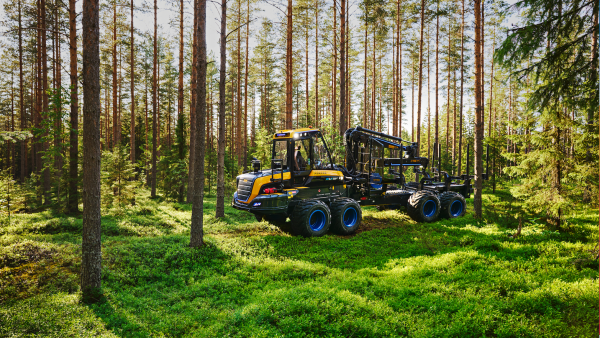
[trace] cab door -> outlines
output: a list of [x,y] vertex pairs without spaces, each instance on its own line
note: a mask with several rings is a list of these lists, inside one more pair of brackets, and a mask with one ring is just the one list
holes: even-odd
[[310,156],[311,170],[308,178],[304,184],[311,189],[316,198],[325,199],[333,198],[341,196],[346,196],[346,189],[344,183],[344,176],[340,171],[334,170],[331,162],[331,158],[328,150],[320,132],[313,134],[310,140]]

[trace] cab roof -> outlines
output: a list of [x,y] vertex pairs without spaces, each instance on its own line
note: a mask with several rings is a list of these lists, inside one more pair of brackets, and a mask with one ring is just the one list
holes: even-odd
[[319,130],[314,128],[299,128],[301,129],[287,130],[281,130],[274,134],[273,139],[289,139],[294,138],[294,135],[298,133],[307,133],[311,134],[317,132],[319,132]]

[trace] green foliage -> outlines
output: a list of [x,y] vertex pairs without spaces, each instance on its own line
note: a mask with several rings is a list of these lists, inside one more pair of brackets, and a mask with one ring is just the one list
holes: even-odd
[[4,298],[0,313],[0,335],[87,336],[100,335],[136,336],[259,337],[293,336],[370,337],[485,337],[585,337],[597,334],[596,320],[598,312],[597,210],[581,204],[570,209],[565,230],[551,231],[532,218],[519,237],[511,237],[517,225],[513,214],[523,205],[500,186],[497,194],[484,194],[485,203],[490,206],[481,221],[474,220],[469,199],[469,212],[464,218],[417,225],[401,211],[364,208],[364,222],[360,233],[348,238],[332,235],[309,239],[291,236],[285,231],[228,206],[223,219],[214,218],[215,198],[206,199],[204,221],[207,246],[197,249],[188,247],[191,205],[152,201],[147,190],[137,189],[136,205],[117,218],[108,209],[102,215],[104,303],[87,306],[80,303],[76,285],[79,262],[81,218],[60,218],[48,212],[17,215],[11,227],[0,224],[0,293]]
[[17,184],[17,181],[13,179],[13,175],[11,173],[11,169],[6,169],[0,172],[0,221],[6,216],[9,224],[10,224],[12,214],[26,208],[26,194],[24,185]]
[[166,154],[161,159],[158,165],[159,170],[163,174],[163,178],[160,183],[161,186],[166,196],[170,198],[176,198],[179,202],[183,201],[185,189],[188,177],[188,160],[185,143],[183,116],[180,116],[177,122],[175,133],[175,142],[171,148],[167,150]]
[[523,15],[522,27],[510,31],[495,57],[504,67],[512,72],[510,85],[516,91],[526,91],[524,105],[515,105],[516,115],[510,125],[517,132],[509,138],[512,143],[517,144],[518,153],[504,153],[506,160],[516,162],[515,166],[508,167],[504,170],[512,177],[520,177],[523,184],[512,189],[515,196],[523,201],[526,207],[550,217],[556,225],[560,225],[562,212],[581,199],[597,205],[598,184],[598,129],[597,125],[598,101],[598,54],[592,55],[593,34],[598,28],[591,13],[598,13],[597,2],[550,0],[539,1],[526,0],[516,3],[516,7]]
[[101,176],[102,204],[106,206],[115,206],[122,208],[127,204],[131,204],[135,203],[135,190],[139,183],[135,177],[135,165],[132,164],[129,157],[129,147],[119,144],[114,147],[113,151],[104,151],[102,155],[102,159],[101,163],[102,167]]
[[265,127],[260,129],[256,130],[255,139],[255,147],[252,156],[256,158],[260,161],[263,168],[270,168],[271,158],[272,158],[273,140],[273,133],[270,133]]
[[333,123],[332,116],[327,116],[320,121],[320,129],[323,135],[328,147],[332,157],[332,161],[336,164],[341,165],[346,165],[343,162],[345,158],[345,144],[343,139],[343,135],[339,135],[339,127],[337,123]]

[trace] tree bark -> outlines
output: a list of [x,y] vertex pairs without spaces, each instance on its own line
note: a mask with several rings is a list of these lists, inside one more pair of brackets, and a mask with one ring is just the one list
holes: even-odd
[[337,0],[333,0],[333,53],[332,82],[332,90],[331,94],[332,102],[332,115],[333,125],[334,129],[337,119],[336,113],[337,111],[337,54],[338,50],[337,45]]
[[[23,89],[24,85],[23,76],[23,57],[22,34],[22,5],[20,1],[17,2],[18,10],[18,37],[19,69],[19,99],[20,121],[20,127],[21,131],[25,131],[26,127],[26,121],[24,105],[24,96]],[[25,179],[25,175],[27,170],[27,139],[20,142],[21,149],[20,154],[21,158],[20,165],[20,182],[24,183]]]
[[476,107],[475,112],[475,144],[474,148],[475,162],[474,207],[476,218],[480,219],[482,215],[482,179],[483,167],[482,163],[483,147],[483,130],[482,107],[482,85],[481,80],[482,66],[481,43],[481,0],[475,0],[474,3],[475,29],[475,103]]
[[423,46],[424,24],[424,20],[425,4],[425,0],[421,0],[421,13],[420,18],[421,22],[420,27],[419,57],[419,68],[418,81],[417,116],[417,142],[419,145],[417,148],[417,155],[421,154],[420,153],[420,146],[421,148],[420,139],[421,113],[422,89],[422,74],[423,52]]
[[187,203],[192,203],[193,199],[194,185],[194,169],[195,157],[196,121],[196,88],[195,90],[197,75],[197,34],[198,30],[197,27],[198,21],[196,17],[198,9],[198,1],[194,1],[194,27],[192,53],[192,71],[190,88],[191,86],[190,125],[190,133],[189,156],[188,183],[187,197],[186,198]]
[[347,107],[346,96],[346,31],[346,0],[341,0],[340,11],[340,47],[341,45],[340,54],[340,105],[339,128],[340,135],[344,135],[347,128],[347,120],[346,111]]
[[[49,109],[48,86],[47,52],[46,41],[46,7],[45,0],[40,0],[40,15],[41,27],[40,31],[41,39],[41,63],[42,75],[41,79],[42,83],[41,87],[42,107],[43,112],[47,113]],[[51,185],[50,169],[46,164],[42,162],[41,155],[39,153],[40,164],[43,169],[42,174],[44,201],[44,205],[49,205],[51,201],[50,193]],[[45,153],[49,150],[49,142],[45,140],[42,144],[42,148]],[[48,132],[44,130],[44,136],[47,140],[48,136]]]
[[77,187],[78,165],[78,92],[77,65],[77,42],[76,19],[76,0],[69,0],[70,54],[70,77],[71,93],[70,116],[70,150],[69,173],[69,196],[68,209],[70,213],[74,213],[78,212],[78,194]]
[[436,28],[436,47],[435,56],[436,60],[435,79],[435,130],[434,143],[436,147],[434,151],[435,156],[439,159],[439,124],[439,15],[440,17],[439,8],[439,1],[437,1]]
[[400,33],[401,29],[400,10],[400,0],[397,0],[397,17],[396,38],[395,77],[394,86],[396,95],[395,106],[395,119],[393,136],[402,137],[401,131],[402,111],[402,100],[401,83],[402,81],[400,68],[401,70],[401,46]]
[[157,158],[157,139],[158,135],[157,126],[157,88],[158,84],[157,73],[158,69],[157,50],[157,0],[154,0],[154,28],[153,51],[153,72],[152,95],[152,107],[153,111],[152,126],[152,135],[153,133],[152,142],[152,154],[151,185],[151,196],[152,198],[156,197],[156,172],[157,170],[156,166]]
[[222,0],[221,5],[221,20],[220,43],[220,57],[219,80],[219,109],[218,113],[219,117],[218,122],[218,139],[217,176],[217,192],[216,215],[217,218],[224,217],[224,205],[225,185],[224,181],[225,171],[225,166],[224,162],[225,158],[225,144],[226,140],[225,129],[225,107],[226,73],[226,36],[227,0]]
[[99,69],[100,64],[99,51],[99,0],[84,0],[82,13],[83,37],[83,92],[84,98],[83,117],[83,228],[81,274],[80,281],[84,301],[91,302],[98,301],[101,290],[101,227],[100,198],[100,163],[101,159],[99,126],[100,122],[100,92]]
[[[241,27],[238,27],[237,32],[237,67],[236,92],[237,96],[236,103],[236,119],[237,117],[236,126],[236,141],[235,146],[237,157],[237,163],[239,167],[242,163],[242,158],[241,149],[242,151],[241,126],[242,122],[241,115]],[[238,26],[241,26],[241,0],[238,0],[238,8],[237,22]]]
[[130,159],[132,164],[135,164],[136,158],[135,126],[135,63],[134,54],[135,50],[134,37],[134,2],[135,1],[131,0],[130,7],[131,22],[130,29],[130,72],[130,90],[131,94],[130,135]]
[[[244,154],[243,159],[243,167],[246,171],[248,160],[248,137],[247,133],[248,113],[248,91],[249,55],[249,34],[250,18],[249,20],[250,12],[250,0],[247,0],[246,26],[245,57],[245,65],[244,72],[245,70],[244,85],[244,115],[243,150]],[[211,98],[212,96],[212,90],[211,92]],[[308,105],[308,98],[307,103]],[[212,107],[211,110],[212,113]]]
[[[448,65],[447,74],[447,95],[446,128],[446,132],[445,143],[446,153],[449,149],[450,127],[450,110],[451,100],[450,96],[451,80],[451,23],[449,17],[448,24],[448,52],[447,67]],[[452,163],[454,163],[454,154],[452,154]]]
[[183,115],[184,111],[184,92],[183,83],[184,61],[184,8],[184,1],[180,0],[180,32],[179,36],[180,40],[179,47],[179,61],[178,94],[178,120]]
[[319,12],[318,8],[320,0],[315,0],[315,122],[316,128],[319,128],[320,123],[319,108],[319,68],[318,70],[319,62],[319,58],[318,60],[319,54]]
[[198,73],[196,89],[197,100],[196,101],[196,110],[198,114],[196,122],[197,133],[196,138],[196,145],[194,195],[192,211],[190,247],[196,247],[203,246],[203,211],[204,181],[205,175],[204,171],[205,149],[205,132],[206,108],[206,78],[207,66],[206,43],[206,0],[199,0],[198,7],[198,38],[197,51],[198,55],[197,66]]
[[115,1],[113,5],[113,29],[112,52],[112,84],[113,106],[113,147],[117,147],[118,143],[120,142],[119,137],[120,133],[118,119],[117,89],[118,88],[117,79],[117,6]]
[[292,34],[293,30],[292,21],[293,0],[288,0],[287,17],[287,25],[286,48],[286,96],[285,109],[286,119],[285,123],[286,129],[292,129],[293,125],[293,109],[292,105],[293,95],[292,91],[293,81],[292,47]]
[[[368,76],[367,78],[368,68],[368,22],[369,21],[365,20],[364,52],[364,72],[363,95],[363,126],[368,127],[368,114],[369,110],[368,107],[367,86]],[[368,16],[368,7],[366,7],[365,12],[365,17]]]
[[459,131],[458,154],[458,166],[457,173],[459,177],[461,175],[462,163],[462,133],[463,111],[464,85],[464,30],[465,22],[464,24],[465,10],[465,5],[464,0],[462,0],[461,21],[461,83],[460,98],[459,121]]
[[[492,62],[491,66],[490,83],[489,107],[488,120],[488,137],[491,138],[492,136],[492,106],[493,92],[494,70],[494,60],[492,56],[491,62]],[[493,43],[492,50],[494,50],[496,43],[496,39],[495,41],[496,35],[495,28],[494,26],[493,35]]]

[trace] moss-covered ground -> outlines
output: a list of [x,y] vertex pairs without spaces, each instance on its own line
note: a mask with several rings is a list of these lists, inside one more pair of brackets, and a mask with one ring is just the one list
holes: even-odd
[[0,336],[19,337],[32,336],[225,337],[598,337],[598,210],[576,205],[565,213],[565,221],[559,230],[549,227],[540,219],[525,217],[522,234],[516,237],[518,204],[505,189],[494,194],[484,193],[484,220],[474,220],[471,204],[466,217],[426,224],[415,223],[401,210],[378,211],[373,208],[364,208],[364,223],[359,233],[345,238],[332,234],[319,238],[292,237],[287,231],[264,222],[257,222],[252,215],[227,206],[225,219],[214,218],[215,198],[207,198],[205,205],[205,247],[198,249],[188,248],[191,211],[190,205],[149,199],[145,191],[139,191],[135,208],[105,210],[102,220],[103,282],[104,300],[99,304],[87,305],[80,302],[78,285],[82,219],[44,212],[16,215],[0,224]]

